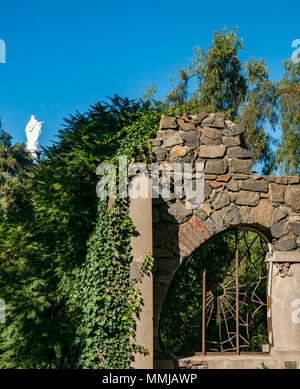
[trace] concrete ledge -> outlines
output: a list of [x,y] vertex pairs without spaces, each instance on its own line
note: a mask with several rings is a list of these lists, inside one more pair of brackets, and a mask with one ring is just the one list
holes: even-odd
[[273,254],[272,258],[272,262],[278,263],[283,262],[295,263],[300,262],[300,251],[291,251],[287,252],[281,251],[275,251]]
[[220,356],[209,355],[201,356],[194,356],[186,358],[179,358],[175,361],[175,365],[178,365],[178,368],[187,369],[185,368],[192,369],[300,369],[300,357],[297,358],[293,353],[287,354],[281,357],[277,357],[262,354],[261,356],[257,354],[252,355],[248,354],[244,355],[243,354],[235,356],[231,355],[225,356],[224,355]]

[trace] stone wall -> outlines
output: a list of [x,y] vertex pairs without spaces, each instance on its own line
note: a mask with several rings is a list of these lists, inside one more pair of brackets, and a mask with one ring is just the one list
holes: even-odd
[[262,234],[268,242],[272,243],[274,251],[287,251],[299,254],[300,248],[300,185],[298,176],[261,176],[252,172],[251,152],[242,146],[242,135],[245,130],[243,126],[224,119],[223,113],[186,116],[162,117],[157,138],[152,140],[153,146],[152,154],[153,160],[158,162],[166,169],[171,169],[170,164],[174,162],[184,162],[195,163],[202,160],[205,164],[205,201],[198,210],[186,209],[185,198],[176,199],[172,196],[167,199],[153,199],[153,253],[156,260],[154,274],[154,350],[159,353],[158,331],[161,308],[170,283],[175,272],[184,258],[188,256],[205,241],[217,233],[233,227],[242,226],[252,229]]

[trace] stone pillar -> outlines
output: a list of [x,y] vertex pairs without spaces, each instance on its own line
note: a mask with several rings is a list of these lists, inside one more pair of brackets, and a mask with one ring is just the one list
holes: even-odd
[[272,311],[273,345],[271,354],[283,355],[292,353],[300,356],[300,251],[282,252],[278,251],[273,254],[273,267],[272,290],[271,294],[272,298],[272,302],[271,307]]
[[[150,193],[151,189],[150,180],[148,180],[149,193],[148,198],[142,198],[140,197],[135,199],[131,198],[130,205],[129,214],[134,224],[139,235],[131,239],[133,260],[131,266],[131,278],[135,278],[139,275],[141,267],[146,257],[153,252],[152,231],[152,199]],[[140,314],[140,319],[136,318],[136,322],[137,326],[136,331],[136,342],[140,345],[146,347],[149,352],[149,355],[145,356],[139,353],[135,354],[135,360],[131,367],[138,369],[153,369],[153,284],[152,275],[150,276],[145,276],[142,281],[138,286],[142,294],[143,302],[142,310]],[[132,181],[136,187],[137,185],[138,176]]]

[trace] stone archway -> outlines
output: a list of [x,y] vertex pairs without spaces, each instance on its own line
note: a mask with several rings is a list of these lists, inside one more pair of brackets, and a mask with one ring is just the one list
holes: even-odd
[[[153,324],[154,356],[159,355],[158,328],[159,316],[163,301],[173,276],[180,263],[205,241],[226,229],[239,226],[246,226],[262,232],[272,244],[274,253],[273,260],[279,271],[277,276],[292,284],[290,276],[284,277],[291,268],[295,268],[294,274],[298,274],[300,263],[300,177],[276,176],[261,176],[252,172],[252,164],[251,153],[243,147],[241,137],[244,131],[243,126],[224,119],[224,114],[218,114],[184,115],[174,118],[162,116],[157,138],[152,140],[153,146],[152,154],[153,160],[161,164],[164,169],[168,169],[173,162],[188,162],[194,164],[198,161],[205,163],[204,203],[196,210],[186,209],[184,198],[153,199],[152,210],[153,240],[153,254],[155,258],[155,267],[153,273]],[[289,303],[300,298],[300,291],[295,282],[289,289]],[[278,336],[279,347],[289,349],[286,338]],[[275,330],[279,335],[281,328],[277,321],[274,326],[274,350],[276,350]],[[280,296],[280,288],[274,277],[275,297]],[[274,309],[283,313],[284,308],[274,300]],[[300,326],[292,327],[296,337],[300,336]],[[297,349],[300,353],[300,341]]]

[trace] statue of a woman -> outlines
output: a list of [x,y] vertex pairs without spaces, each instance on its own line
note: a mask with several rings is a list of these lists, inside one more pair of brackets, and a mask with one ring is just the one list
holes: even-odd
[[37,161],[39,157],[38,140],[39,137],[41,133],[41,127],[44,122],[39,122],[36,120],[34,115],[32,115],[30,120],[27,125],[25,130],[27,139],[27,149],[31,155],[33,159]]

